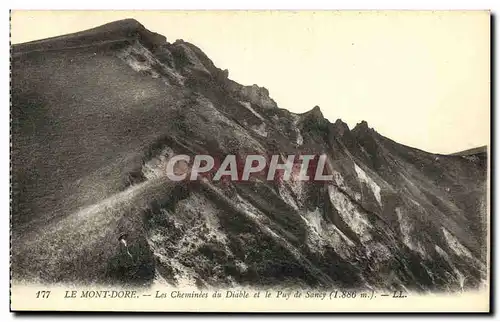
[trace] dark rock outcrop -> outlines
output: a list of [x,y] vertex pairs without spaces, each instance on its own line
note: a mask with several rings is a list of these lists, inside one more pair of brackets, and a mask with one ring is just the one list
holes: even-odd
[[[471,156],[438,155],[401,145],[377,133],[363,121],[351,130],[340,120],[330,124],[317,106],[304,114],[294,114],[278,108],[265,87],[240,85],[228,78],[228,72],[220,69],[197,47],[181,40],[169,44],[163,36],[147,30],[135,20],[125,20],[69,35],[14,46],[12,60],[12,278],[47,282],[124,283],[143,285],[158,281],[177,285],[187,280],[199,286],[280,285],[428,290],[458,290],[478,287],[486,280],[487,185],[487,164]],[[256,180],[249,182],[170,182],[160,175],[165,164],[174,154],[203,154],[215,156],[257,154],[327,154],[327,172],[334,180],[326,182]],[[122,231],[127,231],[130,257],[117,240]]]

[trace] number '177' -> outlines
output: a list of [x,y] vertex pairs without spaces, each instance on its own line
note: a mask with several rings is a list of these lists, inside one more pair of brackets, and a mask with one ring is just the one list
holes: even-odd
[[48,298],[50,294],[51,291],[38,291],[36,294],[36,298]]

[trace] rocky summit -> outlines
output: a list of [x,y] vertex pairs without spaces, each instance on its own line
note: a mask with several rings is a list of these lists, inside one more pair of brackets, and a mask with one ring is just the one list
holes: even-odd
[[[165,37],[149,31],[135,20],[122,20],[77,33],[11,46],[11,172],[12,278],[19,282],[109,284],[145,286],[155,283],[209,287],[263,287],[282,286],[320,288],[384,289],[426,291],[459,291],[487,284],[487,159],[485,151],[453,155],[432,154],[400,144],[379,134],[364,121],[352,129],[339,119],[331,124],[317,106],[300,115],[279,108],[267,89],[257,85],[243,86],[228,78],[228,71],[217,68],[201,49],[185,41],[168,42]],[[166,161],[178,154],[222,156],[327,154],[327,171],[334,179],[325,182],[265,180],[254,179],[238,182],[201,180],[173,182],[161,174]]]

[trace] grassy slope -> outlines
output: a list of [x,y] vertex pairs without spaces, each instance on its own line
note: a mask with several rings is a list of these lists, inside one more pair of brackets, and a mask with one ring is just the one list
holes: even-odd
[[[89,34],[79,33],[76,38],[90,41],[84,47],[61,49],[73,41],[70,36],[20,47],[13,60],[12,80],[13,184],[13,265],[18,275],[56,281],[77,277],[90,281],[138,279],[140,283],[151,280],[155,265],[141,220],[154,204],[169,203],[172,185],[159,181],[140,184],[124,192],[129,174],[140,168],[143,158],[153,157],[148,148],[153,145],[161,150],[164,135],[189,134],[179,136],[188,151],[211,152],[231,149],[233,141],[243,150],[269,149],[268,140],[261,138],[235,119],[244,119],[251,124],[261,124],[259,120],[213,83],[209,86],[202,81],[196,88],[212,101],[187,93],[185,88],[166,86],[163,81],[133,70],[114,54],[127,44],[121,40],[115,41],[109,34],[97,45],[89,44],[100,37],[94,30]],[[350,148],[359,164],[372,169],[369,174],[381,185],[384,203],[390,196],[390,185],[407,200],[417,200],[433,213],[415,211],[407,216],[416,220],[414,227],[422,230],[430,247],[436,241],[442,244],[436,222],[443,223],[469,247],[477,251],[477,245],[463,229],[471,218],[464,218],[462,211],[453,211],[460,196],[454,189],[452,196],[445,193],[447,186],[463,188],[479,185],[480,177],[472,175],[465,160],[435,162],[435,156],[424,152],[389,144],[385,148],[378,143],[357,138],[353,142],[360,142],[372,157],[365,158],[361,150]],[[264,191],[252,191],[243,187],[238,190],[256,207],[267,214],[265,228],[253,223],[249,228],[253,235],[260,236],[258,230],[275,230],[266,236],[273,243],[294,254],[295,244],[304,243],[308,235],[299,216],[276,200],[261,198],[270,194]],[[380,209],[371,192],[359,183],[352,164],[353,159],[326,138],[324,122],[313,115],[301,128],[308,149],[317,152],[326,149],[334,149],[340,170],[351,188],[364,194],[359,210],[374,222],[377,215],[387,222],[395,221],[394,204],[386,204]],[[324,265],[324,257],[311,264],[307,248],[304,244],[294,264],[299,264],[319,280],[330,281],[314,265]],[[131,250],[141,260],[130,262],[120,249],[116,238],[122,229],[129,231],[135,248]],[[277,147],[291,152],[289,139],[281,134],[269,132],[284,143]],[[327,199],[312,188],[309,203],[312,211],[317,206],[316,199]],[[334,275],[340,261],[328,259],[325,270]],[[274,131],[270,124],[273,112],[253,107],[266,117],[269,131]],[[230,203],[216,194],[212,201],[222,203],[221,209],[228,208]],[[187,132],[178,132],[175,122],[182,118]],[[405,173],[413,184],[406,183],[395,174]],[[231,238],[229,223],[227,219],[223,227]],[[436,182],[437,174],[447,174],[440,182]],[[339,218],[339,228],[349,233]],[[466,207],[472,202],[466,201],[460,208]],[[175,212],[175,216],[185,216],[183,212]],[[332,211],[331,217],[339,217]],[[378,233],[386,234],[385,228]]]
[[22,55],[14,58],[12,72],[12,86],[13,182],[24,189],[14,200],[14,205],[19,200],[14,226],[39,217],[45,218],[56,214],[63,215],[80,207],[96,202],[109,195],[122,189],[125,181],[124,174],[140,165],[142,150],[155,140],[157,134],[169,130],[169,112],[181,100],[179,91],[170,91],[162,82],[135,72],[121,60],[99,47],[77,50],[49,52],[42,55]]
[[[113,270],[112,262],[127,260],[118,249],[117,234],[119,225],[132,225],[127,231],[142,230],[139,214],[147,208],[152,199],[141,194],[128,200],[119,196],[128,184],[128,174],[140,168],[150,146],[165,132],[172,134],[170,114],[183,100],[183,90],[168,88],[162,81],[134,71],[114,54],[115,49],[104,43],[75,49],[25,53],[14,55],[12,63],[12,165],[13,198],[12,205],[13,257],[12,261],[14,270],[19,276],[40,278],[44,280],[59,281],[70,276],[79,276],[90,281],[108,279]],[[145,234],[136,233],[137,242],[141,266],[151,260]],[[137,268],[138,263],[125,263],[113,265],[118,270]],[[151,279],[154,273],[146,268],[140,279]],[[115,278],[130,278],[130,272],[120,271]],[[163,199],[170,194],[162,193]]]

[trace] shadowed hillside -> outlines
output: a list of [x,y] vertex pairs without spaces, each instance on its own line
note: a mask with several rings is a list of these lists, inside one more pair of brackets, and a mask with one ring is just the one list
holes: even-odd
[[[343,121],[329,122],[317,106],[300,115],[279,108],[266,89],[256,85],[244,86],[228,79],[228,72],[220,69],[195,45],[180,40],[170,43],[165,37],[149,31],[135,20],[122,20],[83,32],[12,46],[12,158],[12,273],[14,280],[51,282],[113,283],[147,285],[156,280],[174,285],[223,286],[249,285],[254,286],[285,285],[456,291],[486,284],[487,173],[486,154],[439,155],[404,146],[380,135],[364,121],[351,130]],[[170,182],[161,171],[171,157],[178,154],[245,155],[327,154],[327,171],[335,180],[327,182],[252,180],[248,182],[220,182],[214,181]],[[124,247],[118,238],[125,233],[128,246]]]

